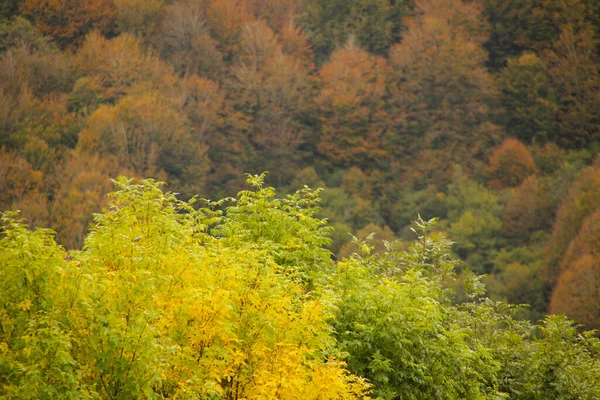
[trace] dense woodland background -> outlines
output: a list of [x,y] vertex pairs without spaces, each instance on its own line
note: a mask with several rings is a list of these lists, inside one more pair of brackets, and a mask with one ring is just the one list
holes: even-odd
[[68,249],[81,248],[92,214],[108,204],[105,194],[113,188],[108,178],[122,175],[163,179],[180,198],[232,196],[244,186],[243,173],[269,171],[267,182],[286,194],[306,185],[324,188],[321,214],[334,228],[330,250],[339,257],[358,251],[348,232],[362,238],[375,231],[377,240],[413,239],[409,226],[418,216],[441,218],[436,228],[453,239],[452,251],[465,262],[457,270],[464,278],[466,269],[485,275],[491,298],[532,305],[525,316],[536,322],[545,312],[564,313],[589,328],[600,328],[600,160],[596,155],[600,146],[600,6],[593,0],[189,0],[4,0],[0,5],[0,209],[19,209],[32,227],[50,227],[57,232],[57,241]]

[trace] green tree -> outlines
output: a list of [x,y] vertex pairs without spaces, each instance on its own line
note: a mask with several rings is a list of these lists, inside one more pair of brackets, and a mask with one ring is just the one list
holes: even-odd
[[493,270],[495,256],[498,250],[502,245],[502,223],[503,207],[496,195],[463,174],[461,168],[456,168],[452,182],[448,186],[448,194],[445,199],[447,210],[448,233],[455,241],[453,248],[466,263],[469,268],[478,273],[489,273]]
[[532,53],[525,53],[517,59],[508,59],[508,65],[500,71],[499,82],[502,93],[501,99],[503,107],[502,122],[509,134],[527,143],[536,142],[545,142],[553,139],[553,134],[555,119],[555,114],[558,108],[557,100],[546,65],[542,59]]
[[339,0],[324,2],[312,0],[304,0],[304,6],[305,14],[302,21],[308,32],[318,60],[324,60],[327,56],[346,43],[350,37],[355,37],[358,45],[375,54],[385,55],[391,46],[399,41],[403,28],[401,17],[408,15],[413,2],[405,0],[396,1],[384,0],[365,0],[350,2]]

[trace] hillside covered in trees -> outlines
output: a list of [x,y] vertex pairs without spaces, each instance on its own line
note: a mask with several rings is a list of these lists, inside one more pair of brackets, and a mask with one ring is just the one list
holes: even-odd
[[[179,199],[231,197],[244,187],[243,174],[269,171],[266,181],[284,195],[308,186],[323,189],[319,215],[332,227],[326,253],[315,252],[315,267],[360,251],[350,232],[361,240],[375,232],[373,253],[386,253],[385,240],[407,250],[413,238],[412,220],[440,218],[434,230],[452,239],[450,251],[459,260],[452,302],[469,304],[462,282],[484,273],[490,299],[529,304],[518,316],[536,323],[547,313],[565,314],[588,329],[600,328],[600,44],[600,5],[593,0],[6,0],[0,3],[0,210],[18,210],[32,228],[48,227],[56,231],[56,241],[67,250],[85,249],[68,258],[87,257],[99,235],[87,232],[94,215],[109,204],[110,179],[121,175],[165,181]],[[353,361],[347,363],[353,374],[387,382],[388,358]],[[45,232],[33,234],[59,267],[65,253],[53,245]],[[335,362],[320,367],[352,383],[350,392],[364,387]],[[503,389],[477,379],[472,392]],[[367,290],[381,284],[356,273]],[[551,319],[539,327],[550,335],[558,320]],[[369,294],[357,293],[347,301],[370,302]],[[291,294],[288,312],[303,313]],[[326,338],[305,351],[325,351]],[[474,349],[459,332],[456,345]],[[187,366],[169,364],[182,377]],[[346,353],[362,339],[336,338],[350,341]],[[176,342],[183,338],[153,327]],[[431,295],[437,305],[447,300],[441,294]],[[241,249],[225,262],[236,263]],[[300,290],[298,286],[280,287],[276,290]],[[346,327],[343,314],[336,329]],[[23,313],[33,307],[20,302]]]

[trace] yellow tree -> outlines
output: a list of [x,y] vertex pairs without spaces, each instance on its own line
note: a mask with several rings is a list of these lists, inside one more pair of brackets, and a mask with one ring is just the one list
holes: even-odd
[[[158,398],[220,398],[239,400],[252,398],[305,400],[332,399],[348,400],[366,398],[364,380],[350,374],[342,363],[327,354],[333,343],[327,320],[330,315],[327,301],[316,294],[308,295],[301,283],[288,275],[290,266],[277,261],[313,257],[316,252],[326,255],[320,262],[329,263],[329,253],[320,247],[322,222],[315,219],[307,192],[283,202],[271,198],[272,188],[241,192],[237,200],[244,209],[226,216],[208,209],[195,210],[190,203],[178,201],[173,193],[162,193],[159,184],[149,180],[135,182],[120,177],[107,210],[96,215],[82,250],[66,253],[45,230],[29,231],[10,215],[2,215],[0,226],[0,262],[3,267],[0,284],[1,392],[13,398]],[[302,247],[274,250],[274,240],[262,240],[256,222],[265,220],[289,229],[278,237],[288,244],[301,241]],[[246,226],[247,230],[223,229],[220,236],[211,236],[208,226]],[[248,234],[259,233],[256,241],[249,240]],[[264,210],[253,207],[259,203],[268,207]]]

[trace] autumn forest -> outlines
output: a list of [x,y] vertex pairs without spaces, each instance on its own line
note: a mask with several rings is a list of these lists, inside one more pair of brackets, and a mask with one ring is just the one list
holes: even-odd
[[600,341],[593,329],[600,329],[600,3],[594,0],[4,0],[0,2],[0,211],[4,211],[0,228],[0,399],[121,399],[144,398],[221,399],[600,399]]

